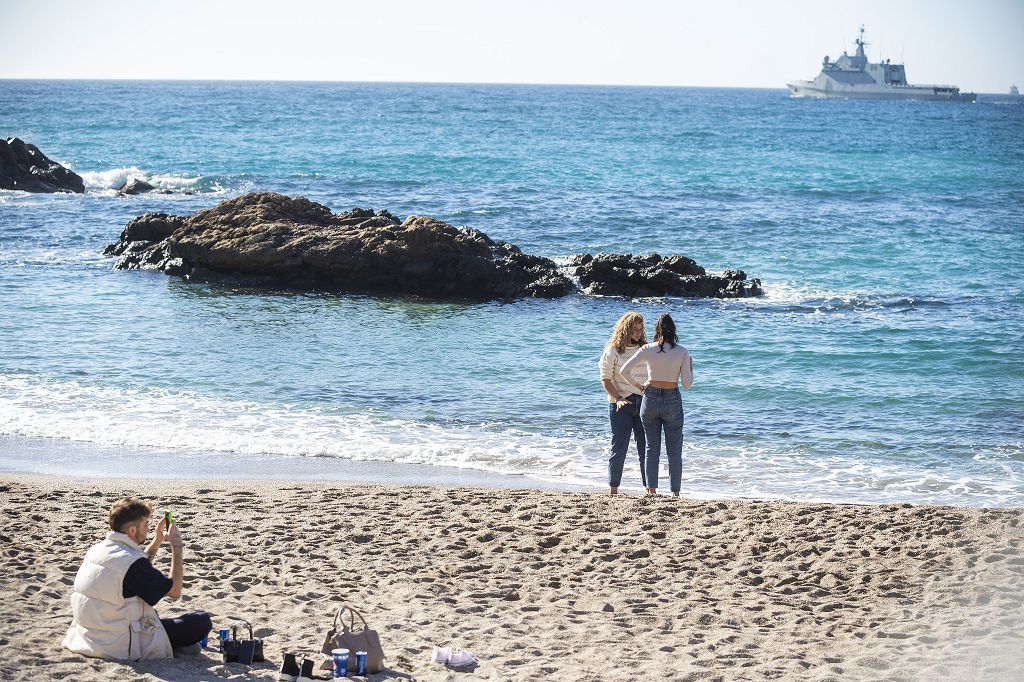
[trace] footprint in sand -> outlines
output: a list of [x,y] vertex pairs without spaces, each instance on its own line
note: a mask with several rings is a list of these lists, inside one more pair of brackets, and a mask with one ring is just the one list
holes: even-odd
[[463,607],[455,609],[455,613],[460,614],[471,614],[480,613],[485,611],[485,607],[477,605],[475,606]]
[[550,548],[557,546],[561,542],[561,538],[555,535],[552,535],[541,539],[538,543],[540,547],[545,549]]
[[898,639],[909,639],[913,635],[906,633],[900,633],[880,631],[877,633],[877,637],[881,638]]

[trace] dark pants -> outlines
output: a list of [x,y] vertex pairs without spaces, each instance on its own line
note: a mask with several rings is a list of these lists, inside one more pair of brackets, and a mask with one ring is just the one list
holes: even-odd
[[630,404],[618,410],[613,402],[609,404],[609,416],[612,433],[611,454],[608,465],[609,483],[610,487],[616,487],[620,485],[625,458],[627,454],[631,433],[634,437],[637,447],[642,482],[646,488],[646,482],[644,462],[645,434],[640,415],[641,395],[632,395],[629,399]]
[[212,628],[212,621],[210,616],[207,612],[200,611],[190,613],[171,619],[160,619],[170,640],[172,648],[178,648],[195,644],[208,635]]

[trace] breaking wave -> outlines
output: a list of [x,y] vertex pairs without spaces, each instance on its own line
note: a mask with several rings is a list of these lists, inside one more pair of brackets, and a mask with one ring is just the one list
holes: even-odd
[[[367,407],[273,403],[156,388],[113,387],[20,374],[0,374],[0,436],[77,442],[122,449],[131,458],[166,458],[169,450],[186,458],[217,453],[238,460],[237,470],[249,478],[278,477],[296,457],[436,466],[521,476],[548,482],[604,488],[606,477],[607,433],[544,434],[505,422],[498,424],[394,418]],[[884,456],[865,459],[796,444],[774,447],[714,444],[698,435],[684,442],[683,493],[691,497],[819,500],[869,503],[906,502],[986,506],[1018,506],[1024,504],[1024,487],[1019,444],[974,454],[971,473],[940,459],[926,463]],[[635,455],[627,456],[624,488],[640,491]]]
[[159,173],[146,171],[134,166],[98,171],[90,171],[81,173],[87,192],[114,194],[119,189],[132,179],[142,180],[165,192],[188,194],[220,194],[225,192],[244,188],[244,184],[232,183],[223,178],[215,176],[203,176],[185,173]]

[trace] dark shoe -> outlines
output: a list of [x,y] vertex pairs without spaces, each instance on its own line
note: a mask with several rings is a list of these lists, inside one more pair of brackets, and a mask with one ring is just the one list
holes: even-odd
[[314,661],[309,659],[303,659],[300,671],[296,682],[313,682],[318,679],[314,674]]
[[300,669],[296,661],[296,657],[294,653],[285,653],[283,662],[280,673],[278,675],[277,679],[282,682],[296,682],[300,673]]

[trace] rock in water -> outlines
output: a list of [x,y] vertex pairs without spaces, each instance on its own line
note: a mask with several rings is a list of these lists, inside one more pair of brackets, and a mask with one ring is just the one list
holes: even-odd
[[[336,215],[326,207],[306,199],[261,191],[232,199],[187,217],[147,212],[127,224],[118,240],[103,252],[117,257],[116,269],[155,269],[191,280],[228,282],[246,285],[484,300],[529,297],[558,298],[578,290],[550,259],[525,254],[515,245],[490,239],[485,233],[465,227],[458,228],[434,218],[413,216],[401,221],[388,212],[358,209]],[[747,280],[743,271],[730,271],[714,277],[689,258],[608,254],[574,256],[569,267],[588,293],[632,297],[672,296],[743,297],[762,294],[759,280]]]
[[118,193],[124,195],[135,195],[154,191],[156,187],[145,181],[136,178],[132,178],[118,189]]
[[551,260],[525,254],[512,244],[494,241],[481,232],[453,226],[433,218],[412,216],[402,222],[386,211],[356,209],[339,215],[305,198],[263,192],[232,199],[188,217],[149,213],[129,222],[118,241],[103,252],[117,257],[117,269],[150,268],[200,281],[224,281],[264,286],[479,299],[515,298],[524,296],[559,297],[575,289]]
[[746,273],[741,270],[728,270],[720,275],[710,275],[693,260],[680,256],[664,258],[657,254],[641,255],[600,253],[596,256],[581,253],[570,260],[570,269],[587,292],[592,294],[635,298],[671,296],[733,298],[751,297],[763,294],[759,279],[747,280]]
[[26,143],[15,137],[0,142],[0,189],[15,190],[38,193],[68,192],[85,193],[84,181],[80,176],[47,157],[34,145]]

